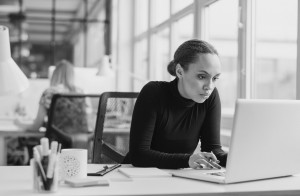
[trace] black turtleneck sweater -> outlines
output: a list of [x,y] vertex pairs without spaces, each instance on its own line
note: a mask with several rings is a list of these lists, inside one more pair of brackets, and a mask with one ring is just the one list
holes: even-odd
[[220,125],[221,107],[220,100],[217,89],[215,88],[209,98],[203,103],[197,103],[189,99],[183,98],[179,93],[177,85],[177,79],[170,82],[150,82],[144,86],[139,95],[136,102],[132,118],[130,134],[130,143],[129,152],[126,157],[124,162],[139,167],[177,168],[182,168],[189,167],[188,162],[189,158],[196,148],[200,139],[201,142],[201,151],[208,152],[213,152],[221,162],[222,167],[226,165],[227,154],[221,149],[220,140]]

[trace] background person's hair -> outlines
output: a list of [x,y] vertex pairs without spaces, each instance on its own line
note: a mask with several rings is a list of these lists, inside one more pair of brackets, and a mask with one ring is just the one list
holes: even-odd
[[188,65],[197,61],[199,55],[202,54],[213,54],[218,55],[217,51],[212,45],[207,42],[202,40],[193,39],[185,42],[180,45],[174,54],[174,58],[168,65],[167,69],[169,73],[173,76],[176,76],[176,64],[177,66],[178,62],[185,71],[188,69]]
[[74,82],[74,68],[72,64],[68,61],[66,60],[62,60],[58,62],[54,71],[53,72],[50,82],[50,86],[56,86],[61,84],[71,91],[69,92],[75,92],[76,90],[76,88]]

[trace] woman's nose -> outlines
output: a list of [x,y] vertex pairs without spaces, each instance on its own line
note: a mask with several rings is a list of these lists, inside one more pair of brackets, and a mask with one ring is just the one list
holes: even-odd
[[212,80],[208,80],[206,84],[204,86],[205,91],[206,90],[210,90],[214,88],[214,84]]

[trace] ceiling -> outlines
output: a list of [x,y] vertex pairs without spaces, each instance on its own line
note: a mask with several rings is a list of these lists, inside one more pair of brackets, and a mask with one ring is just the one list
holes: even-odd
[[[0,25],[8,26],[10,30],[10,35],[15,34],[11,31],[18,31],[14,29],[20,29],[20,23],[14,23],[14,21],[24,21],[22,24],[21,32],[26,32],[28,35],[28,41],[31,43],[37,43],[54,41],[58,43],[70,40],[80,31],[84,28],[85,21],[88,21],[87,25],[93,22],[99,23],[107,22],[105,19],[105,14],[101,16],[100,12],[105,10],[105,0],[0,0]],[[15,38],[11,37],[11,41]]]

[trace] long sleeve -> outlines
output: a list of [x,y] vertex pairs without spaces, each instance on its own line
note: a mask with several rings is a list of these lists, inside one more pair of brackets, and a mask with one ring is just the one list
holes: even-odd
[[221,109],[221,105],[219,95],[217,89],[215,89],[213,94],[211,95],[211,99],[207,100],[208,102],[206,103],[208,108],[203,127],[203,129],[201,132],[201,150],[206,152],[210,152],[212,151],[220,161],[221,166],[226,166],[227,154],[221,149],[220,136],[220,129]]
[[162,96],[157,87],[157,84],[153,83],[148,83],[141,91],[137,100],[135,106],[133,114],[130,135],[130,147],[131,161],[134,166],[143,167],[173,168],[179,168],[188,167],[188,159],[191,154],[179,153],[167,153],[151,149],[151,145],[153,138],[154,131],[160,131],[155,129],[157,123],[158,113],[159,108],[160,110],[159,97]]

